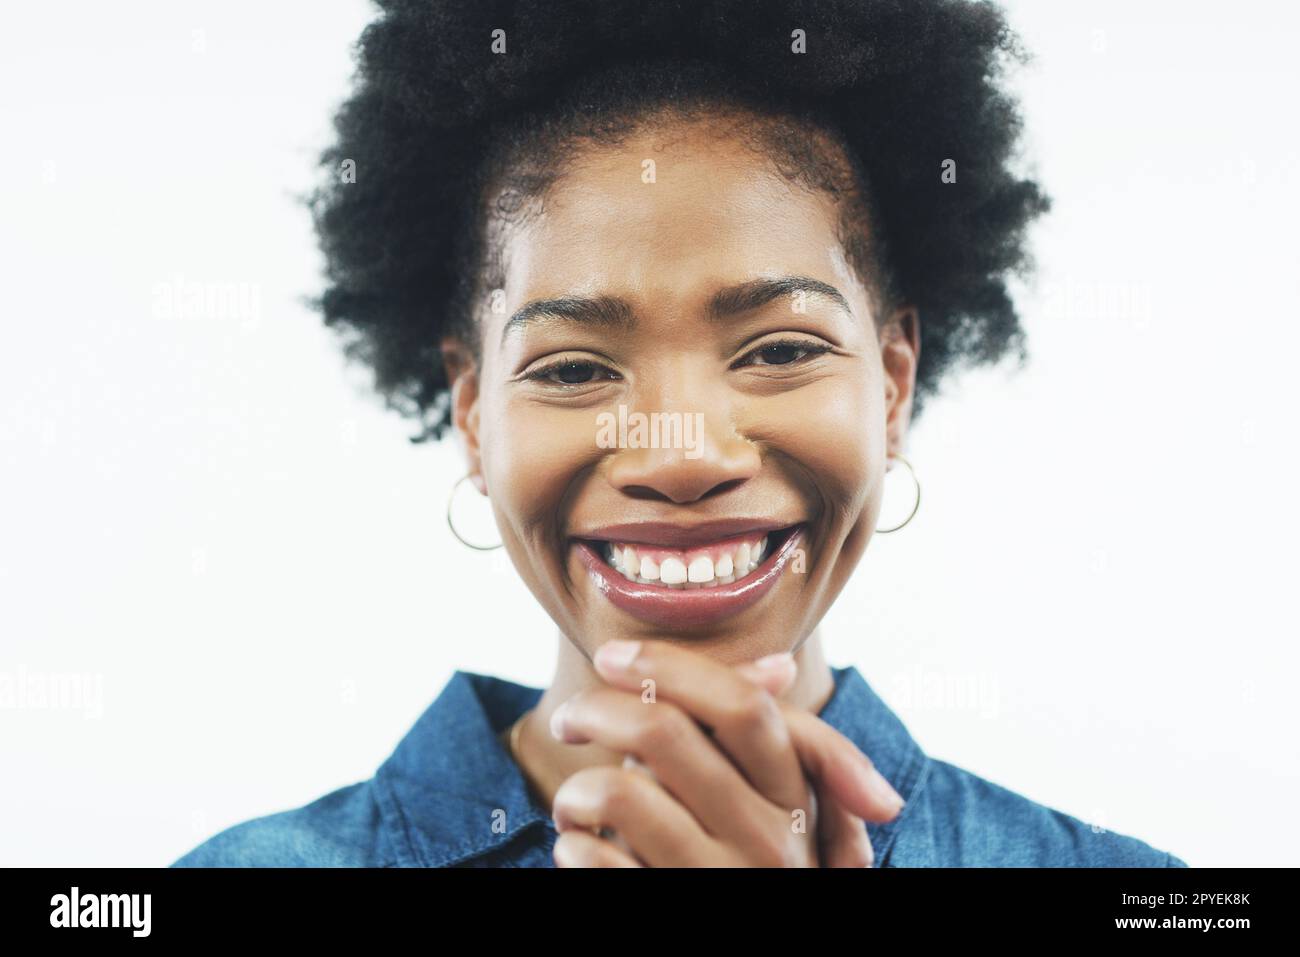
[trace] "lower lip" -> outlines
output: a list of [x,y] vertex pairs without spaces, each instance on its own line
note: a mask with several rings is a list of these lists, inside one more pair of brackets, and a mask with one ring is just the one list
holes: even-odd
[[803,537],[803,527],[798,527],[788,537],[760,566],[739,582],[696,589],[679,589],[630,581],[602,560],[587,542],[576,542],[577,552],[597,589],[616,607],[643,621],[669,628],[686,628],[712,624],[752,606],[773,588]]

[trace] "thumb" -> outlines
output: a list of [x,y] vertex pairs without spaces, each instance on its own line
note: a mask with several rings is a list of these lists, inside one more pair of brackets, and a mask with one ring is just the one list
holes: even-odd
[[736,670],[749,681],[765,689],[775,697],[780,697],[792,684],[797,674],[797,666],[791,653],[785,652],[768,656],[736,666]]

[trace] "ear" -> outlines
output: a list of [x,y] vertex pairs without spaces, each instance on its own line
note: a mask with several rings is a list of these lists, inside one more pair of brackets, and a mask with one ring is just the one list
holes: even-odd
[[919,313],[914,305],[904,305],[893,312],[881,331],[880,340],[882,363],[885,372],[887,449],[888,453],[900,453],[903,449],[910,422],[920,350]]
[[471,352],[460,339],[446,338],[441,342],[441,351],[451,395],[451,421],[465,457],[471,482],[482,494],[487,495],[486,483],[482,471],[480,438],[479,383],[479,370]]

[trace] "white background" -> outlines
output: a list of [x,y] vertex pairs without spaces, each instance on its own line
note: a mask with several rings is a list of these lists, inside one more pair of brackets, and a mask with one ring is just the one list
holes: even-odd
[[[409,446],[410,426],[382,408],[301,297],[317,291],[320,262],[308,217],[293,197],[313,183],[313,162],[350,72],[349,46],[370,15],[363,2],[26,4],[9,13],[0,43],[3,342],[0,346],[0,674],[15,682],[78,673],[103,697],[56,710],[13,699],[0,715],[0,864],[164,865],[228,824],[305,802],[372,773],[457,667],[541,685],[549,679],[555,632],[500,553],[469,553],[448,536],[442,514],[459,465],[456,448]],[[823,628],[833,664],[856,664],[929,751],[1040,801],[1178,854],[1193,865],[1295,865],[1300,850],[1294,597],[1297,244],[1296,15],[1291,4],[1239,1],[1228,16],[1176,3],[1013,3],[1011,19],[1038,60],[1023,74],[1027,154],[1057,206],[1033,233],[1039,280],[1017,292],[1034,358],[1027,369],[968,373],[926,411],[908,450],[926,490],[918,517],[900,534],[879,537]],[[236,315],[167,313],[158,293],[190,284],[244,284],[257,295]]]

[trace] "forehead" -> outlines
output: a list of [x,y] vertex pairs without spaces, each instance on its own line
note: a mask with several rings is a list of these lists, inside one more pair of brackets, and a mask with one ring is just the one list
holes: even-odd
[[565,161],[564,173],[546,196],[541,212],[503,235],[506,298],[515,304],[543,296],[608,294],[687,309],[706,298],[720,285],[768,276],[803,275],[833,284],[865,310],[865,292],[846,263],[837,232],[839,212],[831,196],[788,181],[767,158],[737,138],[699,123],[635,133],[617,146],[587,147]]

